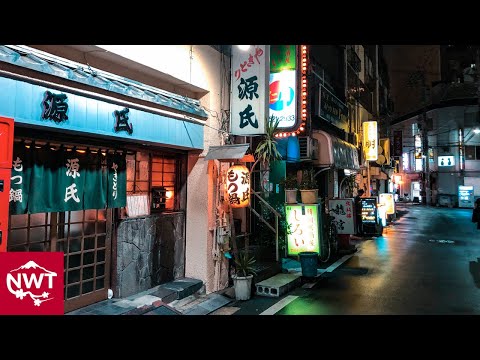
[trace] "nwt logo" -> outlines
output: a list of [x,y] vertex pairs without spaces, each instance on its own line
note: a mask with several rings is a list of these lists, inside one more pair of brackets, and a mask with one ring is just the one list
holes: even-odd
[[30,315],[37,314],[41,315],[64,314],[64,282],[63,278],[64,272],[64,254],[60,252],[8,252],[6,253],[0,253],[0,314],[26,314]]
[[[27,295],[33,300],[34,306],[40,306],[43,302],[54,299],[52,298],[49,292],[45,291],[45,285],[49,290],[53,289],[53,277],[57,276],[57,272],[50,271],[40,266],[33,261],[30,261],[16,269],[12,270],[7,275],[7,287],[10,292],[22,301]],[[24,270],[36,270],[38,269],[43,272],[36,273],[32,272],[27,272]],[[47,284],[44,284],[44,279],[47,279]],[[23,291],[25,287],[27,291]]]

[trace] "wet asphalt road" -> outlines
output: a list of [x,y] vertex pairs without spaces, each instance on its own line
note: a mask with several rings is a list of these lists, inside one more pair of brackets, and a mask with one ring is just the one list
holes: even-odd
[[[480,314],[480,232],[471,221],[472,209],[444,208],[426,207],[419,205],[405,205],[398,209],[409,211],[386,229],[382,237],[362,241],[355,255],[332,273],[324,274],[312,289],[298,288],[283,296],[299,296],[274,315],[371,315],[378,314],[387,315],[424,314],[428,315],[449,314]],[[280,300],[256,296],[252,300],[245,302],[236,315],[260,313]]]

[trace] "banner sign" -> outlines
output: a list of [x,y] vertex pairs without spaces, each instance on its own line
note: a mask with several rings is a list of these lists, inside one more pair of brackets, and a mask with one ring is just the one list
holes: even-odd
[[267,107],[267,86],[269,75],[269,46],[265,45],[252,45],[249,50],[244,51],[235,46],[232,46],[231,71],[231,105],[230,120],[231,124],[230,128],[233,135],[260,135],[265,134],[265,117],[268,116]]
[[[121,207],[126,206],[126,167],[125,154],[104,154],[84,150],[68,149],[63,147],[55,148],[46,145],[40,147],[33,144],[15,143],[11,175],[12,183],[12,189],[10,193],[10,214],[74,211],[79,210]],[[107,177],[107,164],[109,167]]]
[[328,203],[329,207],[329,213],[333,218],[332,223],[336,226],[338,234],[356,234],[353,212],[354,204],[354,200],[350,198],[347,199],[330,199]]

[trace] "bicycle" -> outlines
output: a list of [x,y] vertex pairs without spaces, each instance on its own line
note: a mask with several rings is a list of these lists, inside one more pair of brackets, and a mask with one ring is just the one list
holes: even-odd
[[[319,260],[324,263],[328,262],[332,256],[335,256],[338,252],[338,240],[337,236],[338,234],[336,225],[334,219],[334,217],[327,213],[323,213],[323,238],[327,240],[321,242],[322,246],[322,253],[321,251],[322,256],[319,257]],[[328,255],[325,257],[322,255],[326,253]]]

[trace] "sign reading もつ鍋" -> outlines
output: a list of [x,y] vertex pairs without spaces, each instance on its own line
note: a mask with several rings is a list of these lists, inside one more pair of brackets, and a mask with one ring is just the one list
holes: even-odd
[[288,205],[286,208],[286,220],[288,225],[287,238],[288,255],[296,255],[301,252],[310,251],[319,253],[319,232],[320,220],[317,205]]
[[231,110],[230,114],[231,128],[232,135],[259,135],[265,133],[265,118],[267,114],[267,103],[266,99],[269,70],[269,51],[268,46],[262,45],[252,45],[249,49],[245,51],[236,46],[232,46],[231,75]]
[[62,315],[64,312],[64,282],[63,278],[64,272],[64,256],[63,252],[8,252],[4,253],[0,253],[0,315]]
[[60,147],[26,145],[18,142],[14,147],[11,175],[11,181],[12,185],[9,196],[10,214],[16,214],[69,211],[89,209],[100,209],[126,206],[126,169],[125,154],[111,154]]
[[329,213],[333,218],[332,223],[336,226],[338,234],[355,234],[354,218],[353,213],[354,210],[353,199],[333,199],[329,201]]

